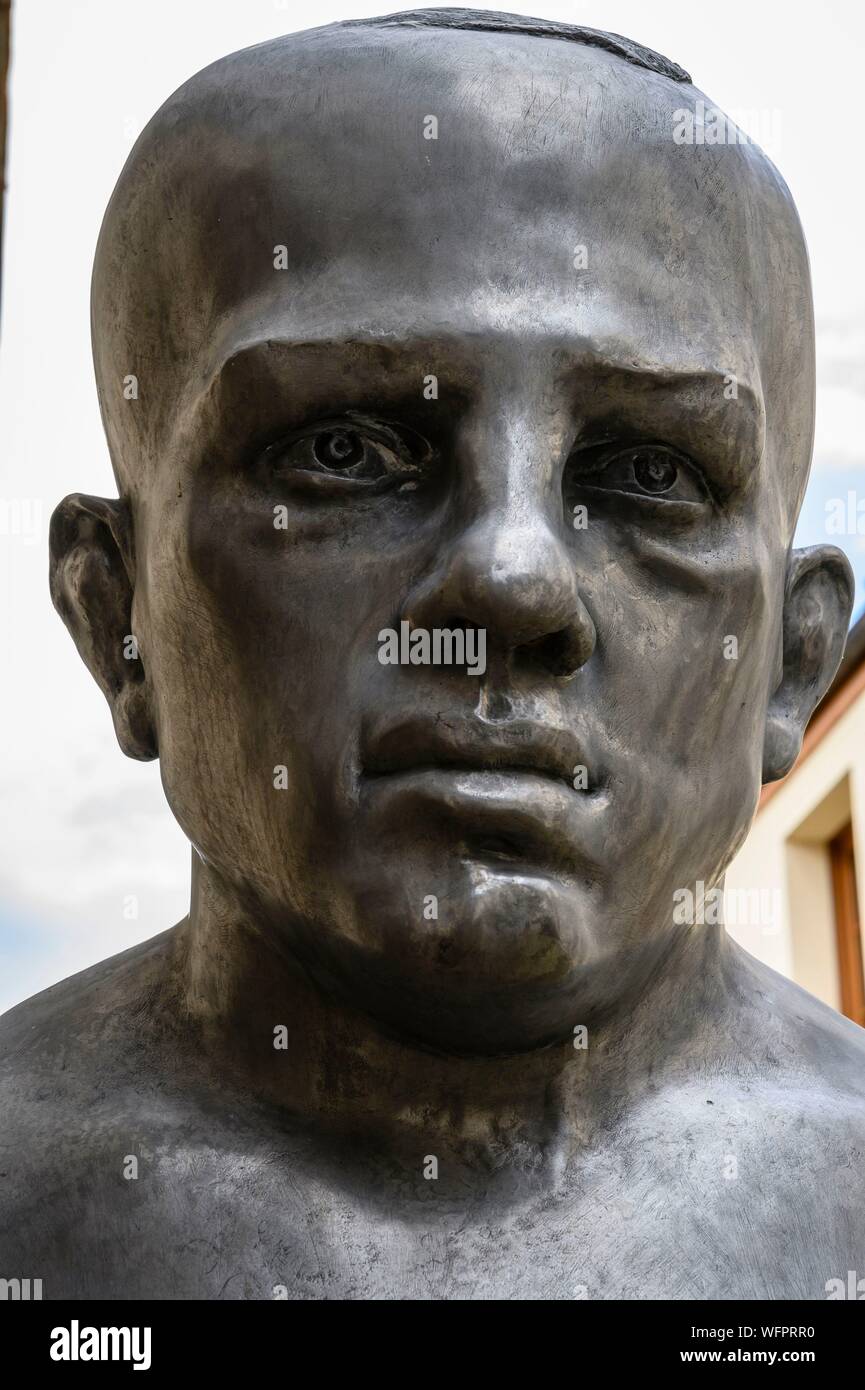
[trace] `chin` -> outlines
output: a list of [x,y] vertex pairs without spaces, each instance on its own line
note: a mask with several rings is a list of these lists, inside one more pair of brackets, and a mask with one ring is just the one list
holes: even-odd
[[[471,863],[453,868],[440,894],[411,890],[411,874],[403,877],[401,894],[386,899],[380,887],[361,896],[351,941],[322,929],[318,944],[330,939],[326,987],[402,1036],[443,1051],[470,1054],[514,1053],[541,1047],[571,1036],[575,1025],[584,1022],[578,1009],[597,954],[591,907],[585,891],[520,866]],[[406,902],[426,903],[426,918],[422,907],[407,915]]]

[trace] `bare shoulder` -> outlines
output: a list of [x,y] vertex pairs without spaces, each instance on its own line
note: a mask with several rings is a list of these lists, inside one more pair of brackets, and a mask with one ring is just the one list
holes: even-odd
[[844,1112],[849,1106],[853,1116],[865,1126],[865,1030],[819,1000],[796,984],[742,951],[752,1015],[757,1021],[751,1035],[758,1062],[768,1081],[791,1084],[795,1089],[806,1088],[819,1100],[834,1100]]
[[171,930],[69,978],[14,1007],[0,1018],[0,1238],[8,1244],[17,1230],[39,1227],[40,1212],[50,1212],[55,1199],[67,1201],[80,1186],[82,1172],[92,1172],[104,1155],[114,1153],[153,1093],[158,1045],[153,1036],[154,1004],[172,947]]
[[5,1105],[31,1098],[33,1083],[39,1082],[44,1103],[60,1100],[78,1081],[85,1084],[93,1068],[102,1073],[121,1062],[135,1034],[135,1020],[145,1014],[163,987],[176,929],[172,929],[66,979],[20,1003],[0,1017],[0,1085]]
[[164,993],[175,928],[95,965],[27,999],[0,1017],[0,1092],[7,1129],[9,1120],[22,1111],[44,1114],[49,1125],[67,1103],[80,1108],[109,1084],[119,1084],[139,1070],[146,1057],[153,1032],[144,1026],[158,1008],[157,1001]]
[[723,1085],[695,1099],[705,1113],[703,1134],[711,1133],[726,1146],[720,1170],[739,1175],[733,1187],[743,1201],[749,1193],[754,1200],[751,1209],[787,1233],[788,1246],[819,1260],[830,1251],[836,1260],[860,1250],[865,1242],[865,1031],[789,980],[742,952],[741,983],[746,1000],[745,1007],[730,1014],[730,1035],[723,1040],[727,1063]]
[[[43,1280],[44,1298],[142,1296],[196,1296],[205,1283],[199,1265],[215,1264],[208,1242],[218,1226],[209,1193],[231,1187],[231,1157],[244,1147],[230,1127],[237,1123],[231,1103],[220,1104],[207,1080],[207,1063],[182,1025],[181,1010],[173,994],[175,933],[175,928],[24,1001],[0,1020],[0,1274]],[[198,1259],[180,1257],[192,1241]]]

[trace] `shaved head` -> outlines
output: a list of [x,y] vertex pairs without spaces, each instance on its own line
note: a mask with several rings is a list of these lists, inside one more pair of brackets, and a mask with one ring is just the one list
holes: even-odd
[[[156,113],[129,156],[105,217],[95,262],[92,298],[94,354],[101,407],[120,490],[136,499],[169,450],[195,432],[226,360],[254,338],[306,340],[472,332],[481,292],[491,329],[537,324],[538,289],[554,287],[562,339],[578,340],[601,359],[634,352],[649,372],[658,357],[657,324],[663,322],[670,354],[695,373],[720,365],[753,400],[778,474],[777,524],[788,538],[807,479],[813,424],[813,331],[807,256],[790,194],[768,159],[750,143],[683,147],[673,142],[674,114],[700,98],[678,66],[617,36],[509,16],[442,11],[339,24],[287,37],[226,57],[191,79]],[[587,274],[573,273],[576,245],[586,246]],[[128,377],[136,378],[137,399],[123,393]],[[429,116],[437,121],[436,139],[424,138]]]

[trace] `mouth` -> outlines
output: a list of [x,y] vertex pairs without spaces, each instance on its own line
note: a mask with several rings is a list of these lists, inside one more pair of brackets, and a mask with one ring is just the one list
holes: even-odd
[[400,776],[440,775],[446,778],[448,773],[463,780],[470,774],[486,775],[490,786],[495,778],[501,779],[518,778],[524,781],[538,778],[560,785],[570,786],[571,779],[531,762],[522,763],[499,761],[479,755],[467,754],[464,759],[406,763],[405,765],[382,769],[366,770],[365,776],[373,779]]
[[520,721],[492,725],[476,719],[438,717],[435,721],[409,721],[384,730],[365,750],[361,778],[363,796],[372,798],[385,826],[406,830],[413,825],[422,836],[442,837],[468,859],[567,870],[584,857],[600,828],[599,817],[607,801],[605,783],[589,772],[578,742],[572,731]]
[[577,740],[570,730],[521,721],[492,724],[476,719],[438,716],[432,721],[407,721],[391,727],[374,739],[363,760],[362,775],[371,779],[401,775],[487,775],[502,779],[541,779],[583,794],[599,790],[590,773]]

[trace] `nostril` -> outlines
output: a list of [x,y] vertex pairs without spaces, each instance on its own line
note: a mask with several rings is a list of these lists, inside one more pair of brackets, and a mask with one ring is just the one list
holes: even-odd
[[588,659],[595,643],[589,640],[572,628],[566,627],[520,646],[519,651],[533,663],[541,666],[551,674],[559,677],[572,676]]
[[521,646],[521,651],[529,656],[536,663],[541,665],[554,675],[560,676],[568,674],[573,670],[573,664],[568,655],[570,644],[568,634],[562,630]]

